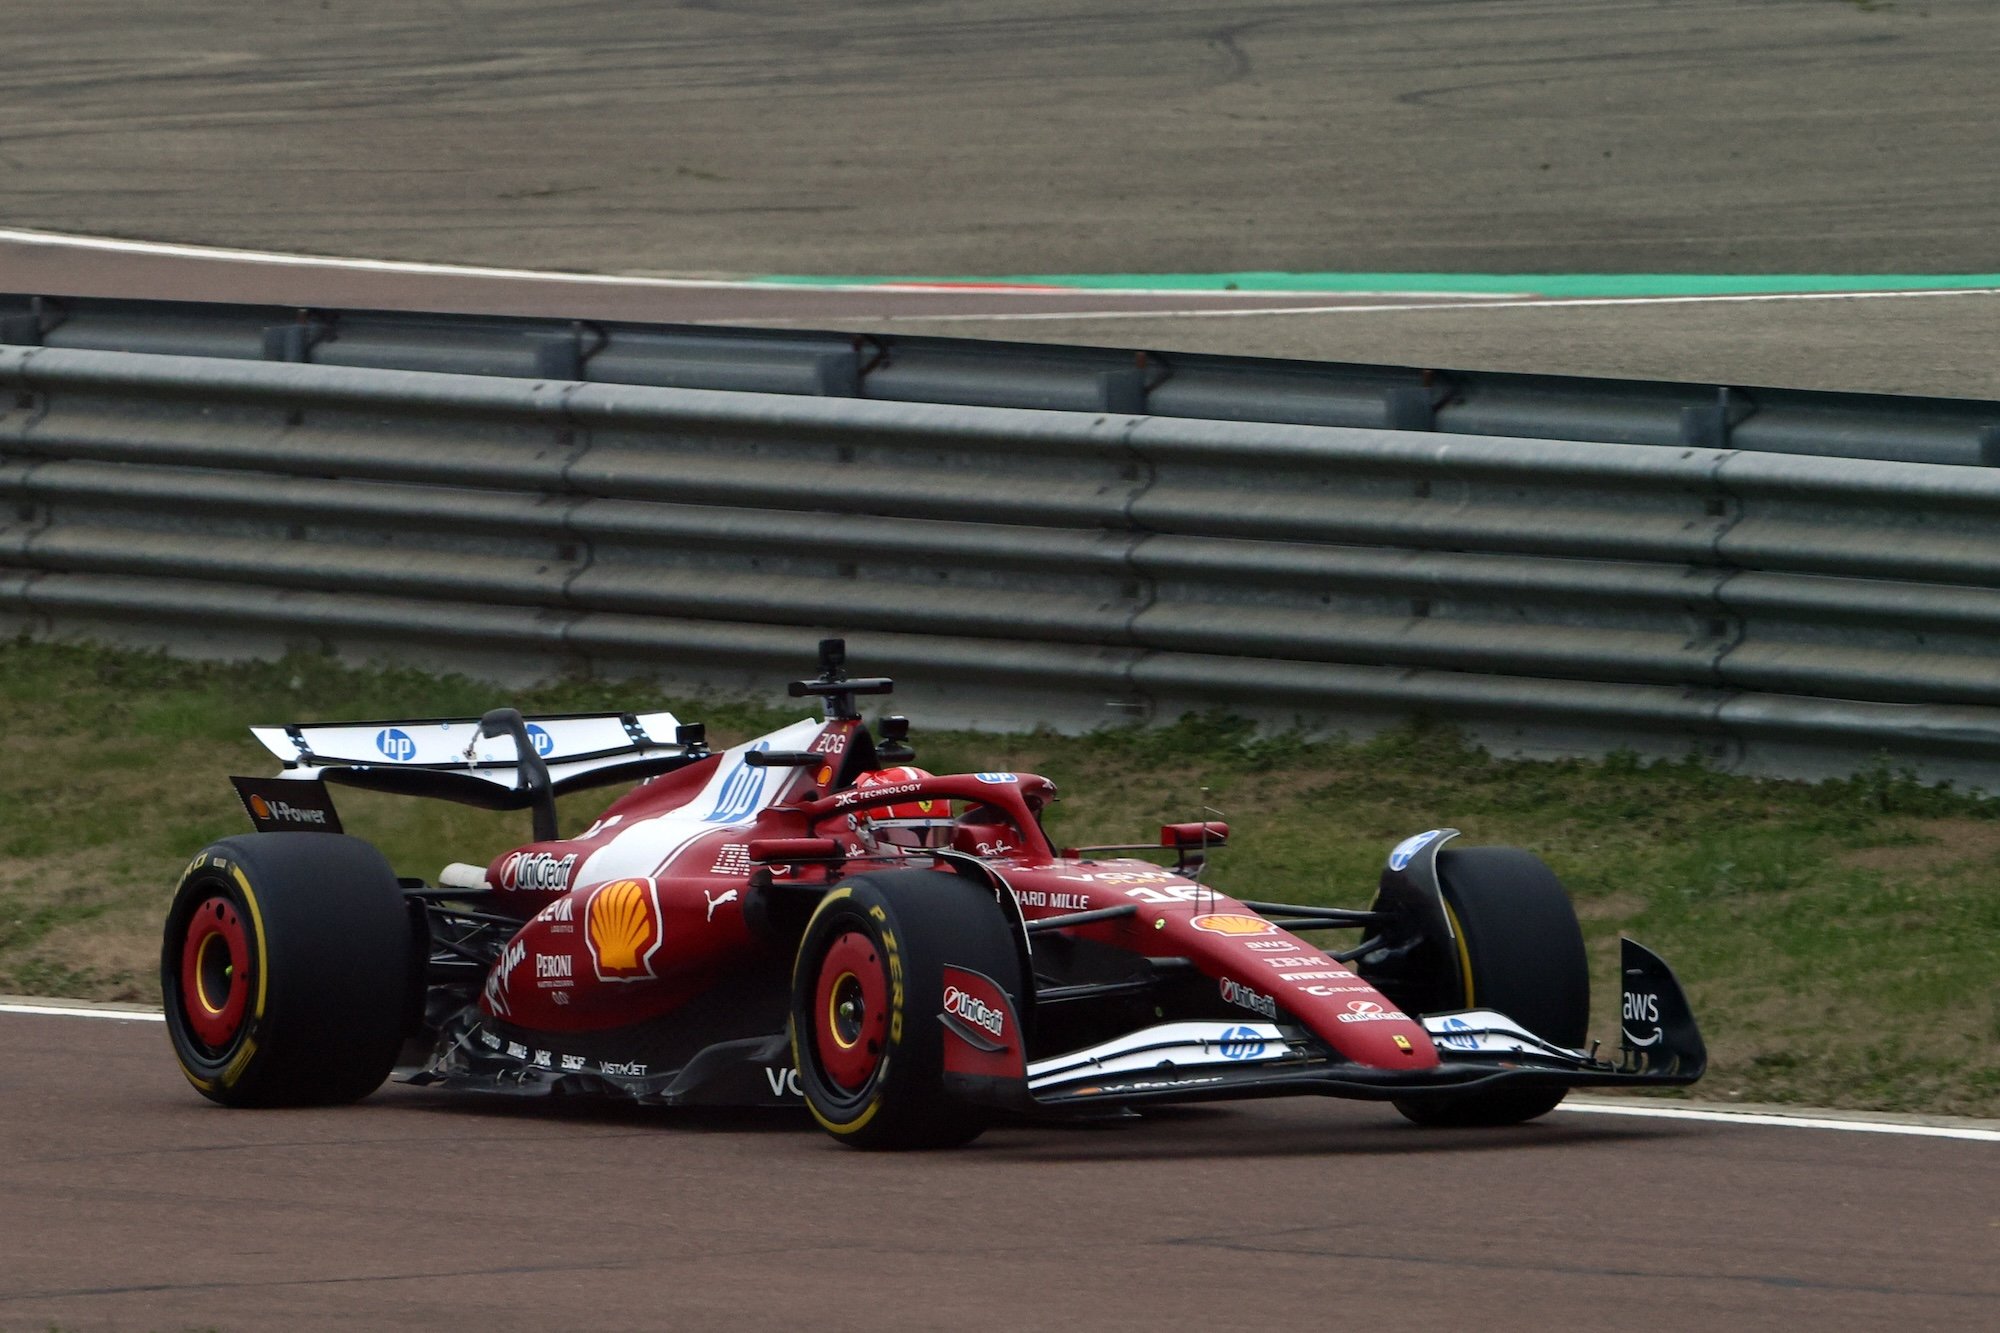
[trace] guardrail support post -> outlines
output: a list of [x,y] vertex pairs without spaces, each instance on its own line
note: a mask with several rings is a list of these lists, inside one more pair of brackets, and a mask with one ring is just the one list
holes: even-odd
[[2000,466],[2000,424],[1994,424],[1980,431],[1978,442],[1980,459],[1983,464],[1990,466]]
[[33,296],[29,302],[29,309],[25,312],[0,316],[0,343],[22,346],[40,346],[45,344],[45,335],[64,323],[65,313],[62,304],[40,296]]
[[301,311],[298,322],[287,325],[266,327],[262,331],[263,357],[266,361],[301,363],[310,363],[312,349],[329,336],[331,331],[329,326]]
[[1685,407],[1681,410],[1680,433],[1681,443],[1690,447],[1714,449],[1728,449],[1734,447],[1731,439],[1733,428],[1755,412],[1756,404],[1727,386],[1717,388],[1715,402],[1709,405]]
[[1147,411],[1147,388],[1144,371],[1136,367],[1132,369],[1106,372],[1098,374],[1098,385],[1103,411],[1128,415],[1144,415]]
[[1424,386],[1395,386],[1384,393],[1386,427],[1391,430],[1428,432],[1435,429],[1435,409],[1431,388]]
[[816,358],[814,365],[815,392],[820,396],[861,397],[861,372],[858,355],[851,349],[846,351],[827,353]]

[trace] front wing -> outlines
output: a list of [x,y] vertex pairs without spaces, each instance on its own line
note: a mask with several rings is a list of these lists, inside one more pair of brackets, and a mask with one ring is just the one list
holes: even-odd
[[1177,1022],[1146,1028],[1084,1050],[1024,1065],[1018,1078],[994,1078],[990,1052],[975,1067],[952,1073],[956,1061],[947,1055],[947,1078],[963,1096],[1018,1110],[1053,1112],[1095,1105],[1216,1100],[1309,1094],[1376,1100],[1419,1100],[1506,1088],[1684,1086],[1703,1076],[1707,1052],[1683,992],[1664,960],[1631,940],[1622,941],[1622,1029],[1617,1061],[1546,1041],[1496,1010],[1471,1010],[1422,1016],[1442,1059],[1436,1067],[1415,1071],[1381,1069],[1346,1061],[1302,1027],[1283,1023]]

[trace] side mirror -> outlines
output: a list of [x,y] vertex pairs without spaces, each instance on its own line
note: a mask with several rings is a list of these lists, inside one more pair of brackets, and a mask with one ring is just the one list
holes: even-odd
[[1229,824],[1217,821],[1164,824],[1160,830],[1159,846],[1183,851],[1222,847],[1228,842]]
[[800,864],[837,862],[846,860],[846,851],[835,838],[792,838],[753,839],[747,845],[747,855],[750,861],[759,864]]

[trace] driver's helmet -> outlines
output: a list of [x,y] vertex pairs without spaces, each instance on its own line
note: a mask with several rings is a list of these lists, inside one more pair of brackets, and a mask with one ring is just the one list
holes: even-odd
[[[953,824],[950,799],[939,797],[874,807],[856,813],[856,827],[865,839],[904,849],[926,849],[950,846]],[[934,775],[914,766],[900,766],[861,773],[854,783],[855,790],[861,792],[928,779]]]

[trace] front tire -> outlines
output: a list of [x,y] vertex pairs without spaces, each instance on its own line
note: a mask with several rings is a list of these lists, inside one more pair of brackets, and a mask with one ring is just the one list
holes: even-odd
[[[1548,866],[1529,852],[1504,846],[1442,849],[1436,863],[1445,903],[1460,939],[1458,976],[1448,989],[1453,1007],[1496,1009],[1548,1041],[1574,1050],[1585,1044],[1589,1019],[1588,963],[1582,933],[1566,890]],[[1522,1123],[1550,1112],[1568,1091],[1559,1087],[1502,1089],[1451,1096],[1395,1101],[1396,1109],[1416,1124],[1441,1127],[1494,1126]]]
[[202,1096],[231,1107],[334,1105],[365,1098],[387,1079],[399,1052],[411,997],[414,926],[393,871],[375,848],[358,838],[320,833],[265,833],[223,839],[199,853],[184,872],[166,919],[160,969],[167,1029],[182,1071]]
[[794,967],[791,1026],[794,1061],[806,1103],[817,1122],[838,1141],[854,1148],[898,1150],[958,1146],[976,1137],[989,1123],[986,1110],[949,1094],[943,1083],[942,969],[949,965],[978,972],[995,981],[1019,1010],[1023,982],[1008,920],[989,890],[949,872],[903,871],[852,876],[826,894],[804,932]]

